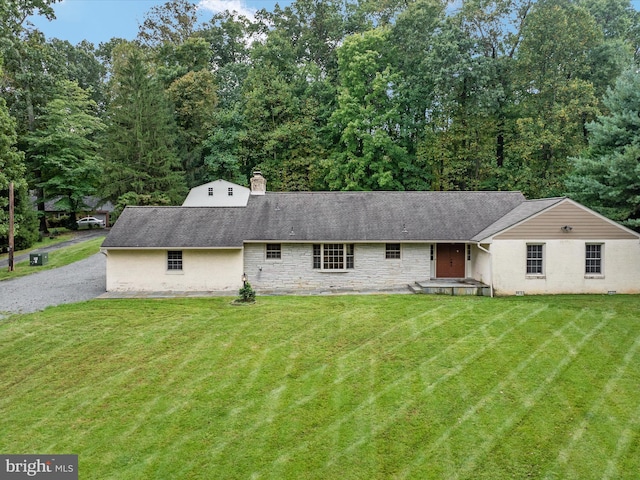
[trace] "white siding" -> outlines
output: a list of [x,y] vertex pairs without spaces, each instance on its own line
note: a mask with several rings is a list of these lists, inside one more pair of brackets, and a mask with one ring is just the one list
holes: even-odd
[[[250,189],[224,180],[218,180],[192,188],[184,201],[182,206],[202,206],[221,207],[246,206],[250,195]],[[229,196],[229,188],[234,194]]]
[[258,293],[315,293],[323,291],[379,291],[406,290],[408,285],[420,280],[430,279],[430,244],[401,244],[401,259],[385,259],[385,244],[355,244],[354,255],[354,268],[339,272],[323,271],[313,268],[312,244],[290,244],[282,243],[282,258],[278,260],[267,260],[265,256],[266,244],[245,244],[244,253],[245,270],[248,280]]

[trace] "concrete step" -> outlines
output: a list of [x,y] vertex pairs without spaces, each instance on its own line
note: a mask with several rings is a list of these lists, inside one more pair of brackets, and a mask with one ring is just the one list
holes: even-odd
[[434,280],[432,281],[423,281],[417,282],[413,285],[409,285],[409,289],[415,293],[447,295],[454,296],[490,296],[490,287],[479,282],[443,281]]

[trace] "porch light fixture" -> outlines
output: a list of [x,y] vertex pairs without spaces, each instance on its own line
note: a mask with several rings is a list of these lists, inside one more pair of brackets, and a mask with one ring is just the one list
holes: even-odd
[[241,278],[243,283],[243,286],[246,287],[247,277],[246,273],[243,273]]
[[564,226],[562,226],[561,229],[564,233],[568,233],[572,231],[572,226],[566,225]]

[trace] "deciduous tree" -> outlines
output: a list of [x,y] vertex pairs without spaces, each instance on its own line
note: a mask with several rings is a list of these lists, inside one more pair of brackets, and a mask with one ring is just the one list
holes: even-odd
[[59,210],[70,213],[70,226],[75,229],[76,213],[86,208],[84,197],[96,194],[96,187],[101,171],[100,158],[97,153],[98,145],[94,140],[96,135],[103,129],[103,125],[97,114],[97,104],[89,98],[89,94],[74,82],[63,80],[58,87],[58,95],[46,105],[44,113],[39,121],[40,127],[25,138],[32,164],[40,173],[40,181],[37,185],[44,194],[43,201],[54,200]]
[[26,170],[23,159],[23,154],[17,150],[16,145],[17,138],[15,128],[15,122],[10,116],[4,99],[0,97],[0,244],[4,245],[8,244],[7,238],[8,232],[8,197],[9,185],[12,181],[14,185],[15,219],[15,244],[17,248],[27,248],[37,239],[38,231],[38,223],[29,198],[26,177]]
[[348,37],[338,51],[340,82],[337,107],[331,118],[331,123],[340,134],[340,144],[327,163],[327,182],[332,190],[403,190],[404,170],[408,160],[406,150],[397,142],[399,119],[396,90],[399,80],[397,72],[393,70],[388,46],[389,28],[380,28]]

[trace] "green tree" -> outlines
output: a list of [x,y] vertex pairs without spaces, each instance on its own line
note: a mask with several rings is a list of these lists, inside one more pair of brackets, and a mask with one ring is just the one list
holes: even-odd
[[477,86],[483,97],[479,102],[489,116],[481,118],[493,120],[492,134],[494,139],[495,171],[492,182],[485,182],[484,187],[494,189],[513,188],[513,185],[505,185],[501,179],[504,175],[502,169],[508,156],[514,122],[518,115],[517,101],[515,92],[516,86],[514,59],[522,42],[523,31],[535,0],[469,0],[464,2],[461,11],[455,18],[461,22],[460,29],[469,35],[463,42],[468,45],[471,41],[471,47],[466,47],[467,54],[478,60],[483,60],[483,84]]
[[400,110],[402,134],[400,139],[409,153],[415,155],[419,141],[423,138],[429,115],[437,103],[436,84],[439,79],[439,70],[443,66],[437,64],[443,51],[438,46],[439,40],[444,37],[440,34],[446,29],[444,5],[437,0],[419,0],[412,3],[398,18],[390,33],[389,44],[393,52],[392,61],[399,74],[398,83],[395,88]]
[[[18,136],[18,149],[27,153],[27,147],[24,140],[28,134],[34,132],[38,127],[37,119],[42,117],[47,102],[54,97],[56,90],[56,78],[54,74],[55,69],[49,68],[53,58],[51,46],[45,40],[43,35],[38,31],[28,31],[24,30],[21,37],[15,37],[8,42],[5,52],[6,67],[3,77],[5,97],[10,113],[16,120],[16,129]],[[27,168],[27,178],[30,190],[36,190],[38,199],[37,206],[39,213],[41,231],[46,231],[44,195],[38,186],[41,182],[41,173],[35,160],[26,155],[25,160]]]
[[209,70],[203,69],[196,71],[190,71],[181,77],[172,82],[167,91],[169,98],[173,101],[177,130],[177,150],[182,161],[188,187],[192,187],[201,184],[206,174],[203,149],[203,143],[206,139],[213,125],[213,115],[217,102],[215,77]]
[[35,15],[41,15],[50,20],[55,19],[54,11],[52,7],[58,0],[0,0],[0,10],[2,14],[0,17],[0,36],[9,41],[13,38],[21,36],[25,29],[30,28],[29,18]]
[[187,0],[172,0],[160,5],[151,7],[139,29],[138,37],[145,45],[154,46],[158,46],[164,44],[180,45],[193,36],[195,30],[198,22],[197,8],[196,4]]
[[622,73],[611,90],[605,95],[604,102],[609,114],[598,116],[597,120],[587,126],[589,133],[589,147],[585,154],[573,159],[574,170],[566,180],[568,194],[573,198],[598,211],[606,216],[633,228],[640,229],[640,141],[640,73],[635,65]]
[[100,158],[97,154],[98,146],[94,140],[96,134],[103,129],[103,124],[97,116],[97,105],[89,97],[89,93],[79,87],[77,83],[65,80],[59,84],[58,96],[47,104],[43,116],[39,121],[41,127],[27,136],[28,153],[32,163],[40,172],[40,191],[44,193],[44,201],[55,200],[59,209],[70,213],[70,226],[75,229],[76,213],[87,207],[84,202],[84,197],[96,194],[96,185],[100,175]]
[[243,152],[245,156],[245,174],[249,174],[249,170],[259,168],[270,180],[271,188],[275,190],[313,190],[319,179],[319,159],[322,155],[314,123],[316,106],[295,94],[292,84],[286,81],[281,72],[268,63],[252,70],[246,83],[246,102],[243,114],[245,121],[246,134],[243,138]]
[[50,41],[52,62],[50,66],[56,79],[65,79],[77,83],[79,87],[86,91],[99,108],[104,108],[105,94],[104,89],[107,70],[105,66],[100,62],[93,44],[85,40],[74,46],[67,41],[55,39]]
[[22,152],[18,151],[15,146],[17,139],[14,120],[10,116],[4,99],[0,97],[0,244],[8,245],[9,205],[8,201],[9,193],[9,183],[14,182],[14,210],[15,214],[14,221],[15,228],[14,233],[16,248],[26,248],[32,245],[38,236],[38,223],[29,198]]
[[242,185],[247,184],[247,169],[243,162],[243,143],[245,143],[246,133],[243,116],[236,109],[220,109],[213,114],[215,127],[211,129],[210,134],[203,144],[205,170],[203,182],[224,179]]
[[327,163],[327,182],[332,190],[399,190],[404,188],[405,171],[408,161],[406,149],[397,143],[399,119],[395,90],[400,78],[392,68],[387,41],[390,33],[389,28],[378,28],[348,37],[338,51],[338,59],[340,71],[340,82],[337,107],[331,118],[332,125],[340,134],[340,144]]
[[495,168],[499,165],[498,152],[499,120],[504,113],[498,104],[503,91],[500,84],[496,84],[496,67],[498,60],[484,55],[485,47],[479,45],[464,29],[459,17],[451,17],[439,22],[435,29],[436,33],[431,36],[427,53],[424,57],[422,70],[431,83],[428,102],[422,101],[425,109],[422,122],[416,117],[416,125],[421,127],[421,132],[417,132],[416,139],[418,172],[422,172],[426,184],[418,187],[439,190],[466,190],[486,188],[488,180],[494,177]]
[[104,160],[104,173],[100,192],[115,204],[122,195],[131,192],[139,195],[148,194],[165,195],[172,204],[180,204],[186,193],[186,185],[175,147],[176,129],[174,118],[162,85],[150,75],[150,69],[140,48],[130,43],[122,43],[115,48],[113,55],[114,68],[110,86],[111,100],[107,108],[107,128],[101,139],[101,153]]
[[583,8],[557,0],[543,0],[534,7],[527,20],[521,45],[516,58],[519,98],[515,134],[511,147],[511,169],[518,178],[515,186],[529,196],[546,196],[560,194],[563,189],[562,180],[571,168],[567,158],[580,152],[587,144],[585,124],[598,113],[598,104],[591,76],[591,56],[594,50],[603,43],[604,38],[593,17]]

